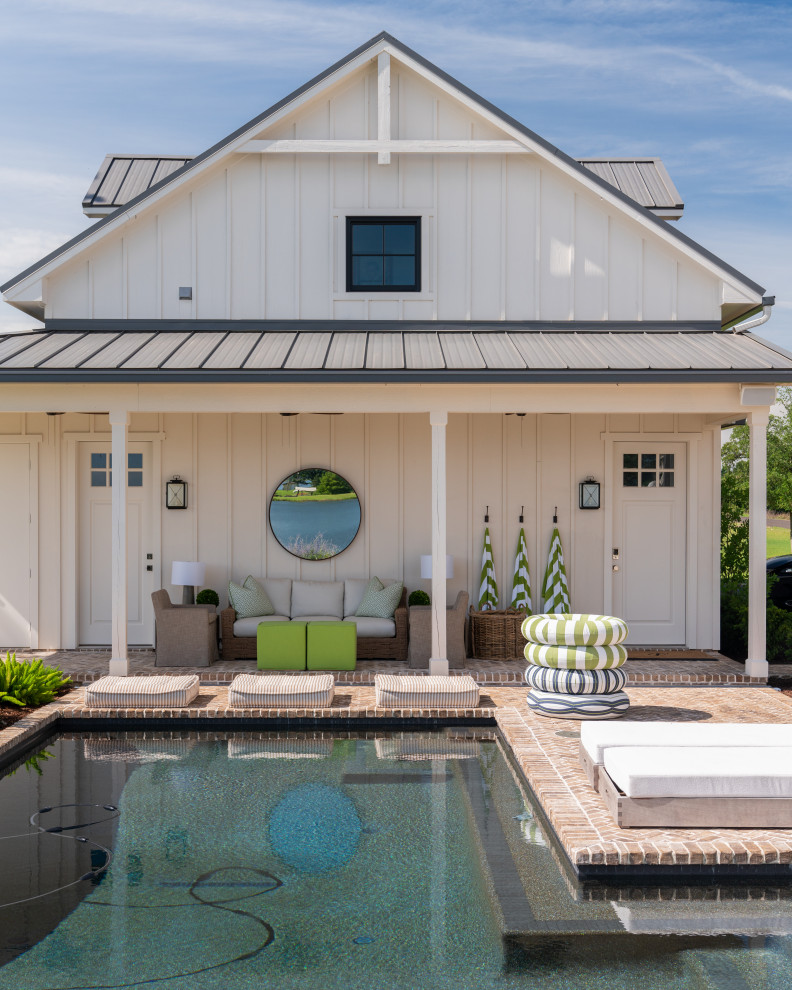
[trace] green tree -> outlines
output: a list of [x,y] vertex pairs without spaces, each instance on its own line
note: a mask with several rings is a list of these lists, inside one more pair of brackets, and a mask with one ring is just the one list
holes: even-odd
[[316,483],[317,494],[337,495],[350,493],[353,489],[339,476],[331,471],[325,471],[321,475]]

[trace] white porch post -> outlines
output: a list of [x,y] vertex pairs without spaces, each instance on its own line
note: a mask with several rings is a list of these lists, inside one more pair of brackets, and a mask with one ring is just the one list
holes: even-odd
[[432,646],[430,664],[430,674],[447,675],[449,671],[446,642],[446,600],[447,596],[446,579],[446,430],[448,419],[447,412],[430,412],[430,421],[432,432],[432,488],[431,492],[432,506]]
[[748,620],[748,653],[746,661],[746,671],[748,675],[767,678],[769,672],[766,656],[766,536],[767,501],[767,428],[770,413],[766,410],[750,413],[749,492],[749,597]]
[[109,417],[112,439],[112,519],[111,542],[112,648],[109,670],[110,675],[126,676],[129,672],[127,642],[127,440],[129,413],[125,411],[110,411]]

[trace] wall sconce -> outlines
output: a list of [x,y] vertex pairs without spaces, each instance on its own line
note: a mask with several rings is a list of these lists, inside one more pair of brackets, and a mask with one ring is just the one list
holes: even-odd
[[187,482],[180,479],[179,476],[173,476],[175,477],[166,483],[166,509],[187,509]]
[[579,484],[579,509],[600,509],[600,483],[591,478],[588,478]]

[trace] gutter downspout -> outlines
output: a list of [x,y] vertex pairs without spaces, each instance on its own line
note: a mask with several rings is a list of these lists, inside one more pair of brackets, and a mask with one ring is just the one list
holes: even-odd
[[775,303],[775,296],[770,296],[762,298],[762,313],[757,317],[746,322],[738,323],[731,328],[731,332],[734,334],[742,333],[752,329],[765,323],[770,319],[772,308]]

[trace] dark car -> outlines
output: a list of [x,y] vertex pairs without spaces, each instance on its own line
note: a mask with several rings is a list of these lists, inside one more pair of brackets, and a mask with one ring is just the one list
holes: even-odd
[[792,555],[785,555],[766,559],[766,570],[768,578],[772,575],[777,578],[769,592],[770,599],[779,608],[792,612]]

